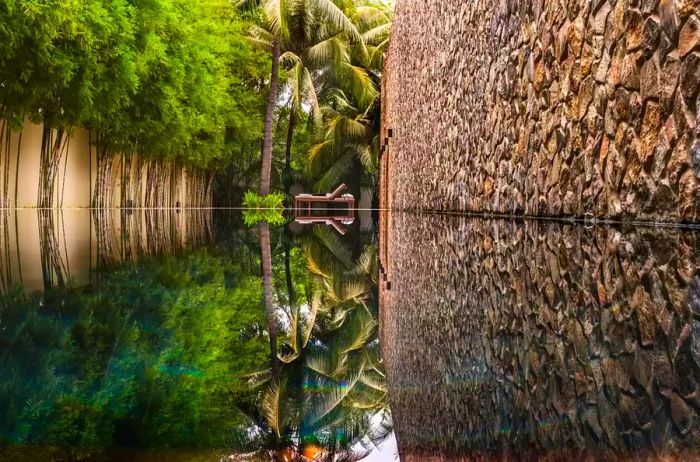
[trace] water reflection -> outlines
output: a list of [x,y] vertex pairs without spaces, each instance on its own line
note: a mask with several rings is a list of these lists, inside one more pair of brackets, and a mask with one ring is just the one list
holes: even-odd
[[270,227],[270,289],[272,312],[278,326],[275,361],[271,362],[268,322],[263,302],[262,255],[257,228],[245,228],[237,212],[159,211],[31,211],[3,212],[0,248],[0,460],[352,460],[360,460],[391,432],[384,375],[378,352],[375,236],[353,227],[342,239],[326,227],[312,227],[297,235],[285,227]]
[[106,270],[122,262],[135,262],[150,255],[177,255],[187,250],[205,246],[213,243],[211,211],[202,210],[183,211],[167,210],[38,210],[15,210],[1,209],[0,214],[0,293],[5,293],[14,285],[21,285],[27,293],[58,285],[68,285],[81,286],[90,284]]
[[376,333],[376,246],[372,243],[355,242],[354,248],[342,241],[328,228],[318,226],[301,240],[306,271],[294,270],[288,229],[284,240],[286,303],[274,307],[271,293],[270,232],[267,223],[261,223],[258,228],[262,252],[263,281],[268,328],[269,333],[284,332],[281,345],[270,335],[270,356],[269,367],[250,376],[260,395],[259,401],[245,410],[255,430],[240,441],[240,447],[250,451],[242,456],[231,456],[228,460],[323,461],[355,461],[364,459],[376,445],[391,434],[391,420],[387,408],[385,379],[379,355],[379,345]]
[[391,219],[384,264],[391,287],[382,284],[382,338],[391,405],[402,461],[440,457],[444,460],[622,460],[638,459],[691,460],[698,459],[700,384],[700,290],[698,233],[671,229],[590,227],[543,222],[517,222],[395,213]]

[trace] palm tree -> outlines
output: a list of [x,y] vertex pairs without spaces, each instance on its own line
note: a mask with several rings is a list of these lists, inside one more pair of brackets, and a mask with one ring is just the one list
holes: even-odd
[[348,47],[345,59],[334,74],[334,80],[327,85],[328,90],[322,96],[324,103],[321,108],[323,123],[316,143],[311,146],[308,152],[307,175],[316,181],[314,187],[317,191],[325,190],[336,184],[354,168],[362,168],[368,173],[376,172],[379,145],[378,132],[380,117],[379,93],[378,89],[385,54],[388,46],[391,27],[391,12],[389,8],[381,8],[367,2],[360,2],[351,15],[351,19],[362,36],[364,48]]
[[[362,37],[352,22],[336,2],[345,8],[353,3],[340,0],[241,0],[238,4],[246,8],[262,6],[266,22],[265,27],[254,27],[251,31],[251,41],[272,51],[272,64],[270,88],[266,111],[262,149],[262,161],[260,187],[260,195],[269,193],[272,158],[272,133],[273,119],[278,97],[278,77],[281,58],[297,66],[295,70],[298,91],[296,101],[293,105],[297,111],[301,106],[302,93],[311,95],[313,87],[308,71],[297,54],[312,42],[316,30],[332,31],[336,34],[347,33],[355,42],[362,43]],[[289,131],[293,131],[295,119],[291,118]]]

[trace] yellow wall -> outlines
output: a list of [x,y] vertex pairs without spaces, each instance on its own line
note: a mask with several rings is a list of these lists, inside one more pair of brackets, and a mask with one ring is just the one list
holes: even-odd
[[[0,209],[5,203],[8,208],[36,208],[38,203],[42,134],[42,126],[27,121],[21,132],[11,132],[9,145],[0,142],[0,200]],[[53,208],[87,208],[91,206],[92,193],[97,176],[97,162],[95,148],[91,146],[89,132],[81,128],[77,128],[72,131],[62,157],[55,187]],[[111,206],[120,207],[122,156],[115,156],[113,160],[113,170]],[[174,207],[179,201],[184,207],[186,187],[188,176],[181,168],[178,172],[181,186],[177,195],[172,197],[168,191],[162,203]],[[131,166],[131,179],[142,182],[141,197],[130,197],[135,205],[143,204],[146,191],[146,168],[138,173],[135,160]],[[17,165],[18,145],[19,147],[19,169]]]

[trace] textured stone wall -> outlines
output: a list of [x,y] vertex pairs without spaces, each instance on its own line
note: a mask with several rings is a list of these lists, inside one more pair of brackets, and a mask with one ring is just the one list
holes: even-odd
[[390,49],[385,72],[384,137],[393,129],[386,154],[391,158],[391,205],[400,208],[483,211],[548,216],[589,216],[699,222],[700,124],[698,93],[700,86],[700,0],[480,0],[398,0]]
[[382,285],[381,335],[393,417],[402,460],[700,460],[700,290],[698,233],[649,228],[636,229],[593,228],[535,221],[515,222],[395,213],[390,231],[390,258],[385,263],[391,279],[391,290]]

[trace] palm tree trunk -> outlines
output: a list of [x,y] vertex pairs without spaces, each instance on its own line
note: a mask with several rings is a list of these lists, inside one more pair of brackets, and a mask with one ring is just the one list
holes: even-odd
[[270,185],[270,179],[272,160],[272,128],[274,112],[277,99],[279,58],[281,45],[279,37],[275,37],[273,44],[272,63],[271,79],[266,112],[263,138],[260,186],[260,195],[265,195],[269,193]]
[[285,155],[285,192],[288,193],[291,186],[291,152],[293,139],[293,135],[295,126],[296,116],[293,105],[290,111],[288,130],[287,137]]
[[277,336],[278,324],[272,300],[272,275],[271,244],[269,226],[267,222],[259,222],[259,235],[261,247],[262,259],[263,293],[263,299],[268,326],[269,339],[270,343],[270,363],[273,373],[276,374],[278,367],[277,342]]

